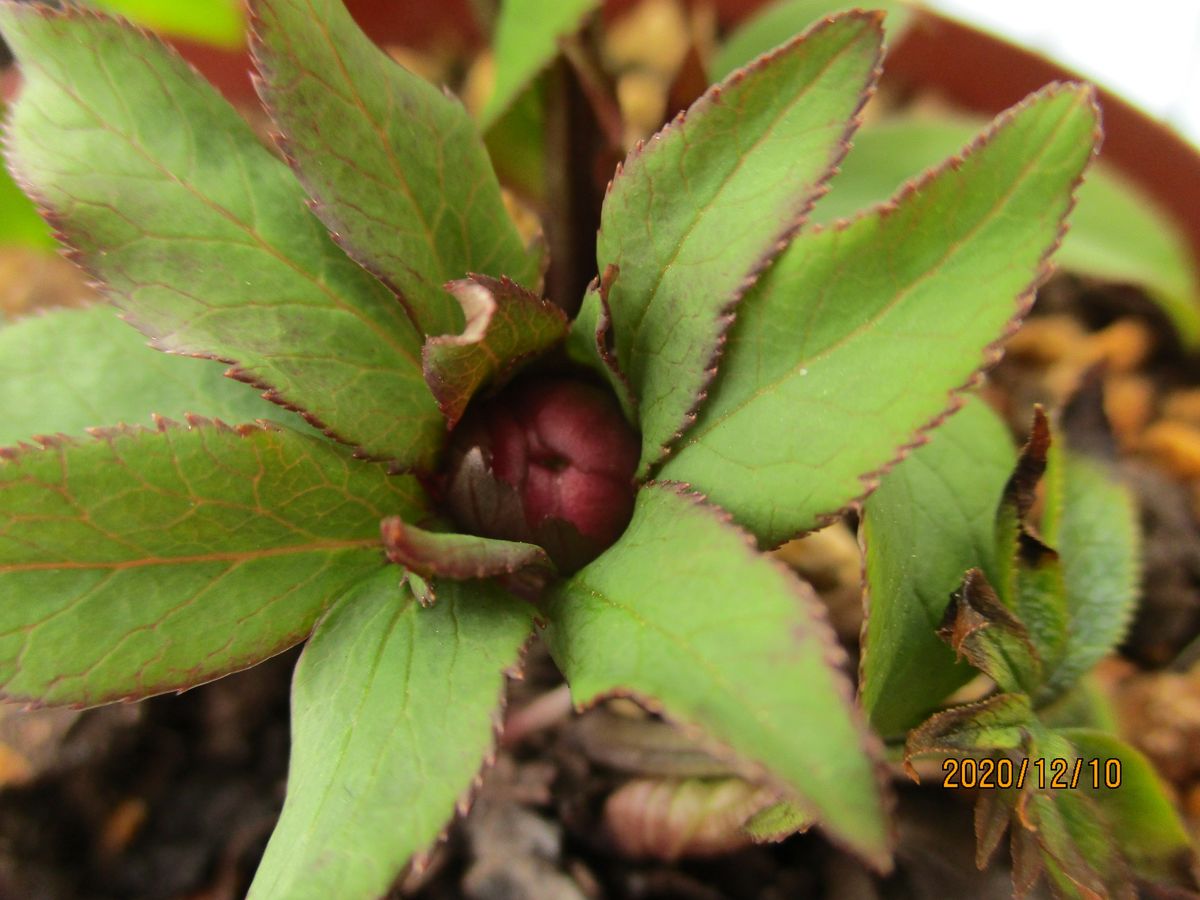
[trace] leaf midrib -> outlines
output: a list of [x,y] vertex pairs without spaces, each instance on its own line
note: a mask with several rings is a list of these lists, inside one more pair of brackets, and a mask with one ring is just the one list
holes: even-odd
[[[1064,114],[1052,129],[1052,137],[1045,142],[1040,153],[1035,157],[1027,159],[1018,176],[1011,181],[1007,190],[988,211],[961,236],[948,246],[942,256],[901,290],[872,316],[810,357],[802,358],[786,371],[759,386],[731,408],[709,422],[696,422],[679,451],[698,442],[726,421],[768,393],[772,393],[784,382],[791,379],[799,370],[810,368],[850,342],[870,330],[930,278],[937,274],[948,259],[962,252],[964,245],[981,229],[995,221],[1000,210],[1004,208],[1022,185],[1022,180],[1048,152],[1053,141],[1065,127],[1070,117]],[[860,222],[881,221],[864,217],[849,222],[849,228]],[[1050,254],[1045,253],[1040,261],[1043,267]],[[847,229],[840,230],[833,228],[834,235],[844,234]],[[814,237],[828,231],[822,229],[813,233]]]
[[[643,617],[630,607],[615,600],[610,596],[594,587],[577,575],[572,580],[573,585],[577,586],[597,600],[625,615],[640,626],[653,631],[667,642],[674,645],[699,668],[704,670],[727,696],[736,698],[738,694],[727,681],[720,669],[695,650],[694,646],[678,635]],[[753,712],[752,716],[763,730],[779,738],[783,738],[783,730],[772,723],[770,714],[750,702],[743,702],[742,708]],[[807,795],[807,791],[793,784],[793,788]],[[640,692],[631,688],[635,695]],[[757,754],[742,754],[753,757]]]
[[[47,68],[32,61],[22,61],[23,65],[36,67],[44,77],[73,101],[77,106],[90,114],[102,130],[123,141],[149,165],[250,238],[252,243],[294,272],[325,295],[340,310],[348,313],[367,326],[391,348],[410,361],[418,363],[414,352],[396,341],[395,336],[352,303],[348,303],[325,283],[303,269],[287,256],[267,242],[255,228],[244,222],[221,204],[206,196],[193,185],[174,173],[142,146],[141,142],[114,126],[104,117],[65,83],[54,76]],[[244,172],[241,158],[235,155],[244,178],[249,174]],[[284,165],[272,159],[270,165]],[[147,60],[147,64],[153,72],[153,65]]]
[[[416,213],[426,237],[428,246],[441,271],[446,271],[446,265],[434,233],[423,208],[416,200],[412,187],[405,174],[383,125],[372,115],[348,70],[340,48],[330,32],[328,24],[317,11],[311,0],[304,1],[321,35],[337,64],[338,70],[345,85],[349,88],[351,104],[359,110],[375,134],[398,184],[408,199],[410,206]],[[420,276],[414,269],[406,267],[430,290],[434,289],[433,283]],[[294,57],[299,60],[300,56],[292,45]],[[392,93],[386,91],[390,106]],[[320,78],[309,72],[320,83]],[[278,33],[283,33],[283,29],[278,29]]]
[[[666,274],[672,267],[696,228],[709,217],[712,208],[740,171],[747,158],[756,152],[762,143],[773,134],[782,119],[804,98],[810,95],[816,85],[836,62],[857,44],[848,42],[813,76],[803,91],[782,107],[761,135],[753,141],[749,150],[740,154],[731,169],[708,201],[699,207],[673,249],[670,257],[659,269],[655,280],[632,331],[633,335],[640,335],[646,315],[657,297]],[[813,204],[811,194],[828,178],[837,153],[836,149],[819,176],[807,182],[807,195],[799,202],[790,222],[766,244],[768,248],[778,245],[780,234],[785,235],[799,225]],[[632,358],[642,354],[635,336],[630,343],[630,366],[633,367]],[[679,133],[683,135],[689,123],[686,118],[681,124]],[[830,127],[828,122],[808,132]],[[755,260],[750,269],[762,262],[761,258]],[[744,279],[744,275],[738,279],[739,286]],[[736,295],[737,285],[730,294]],[[619,281],[613,285],[619,289]],[[641,164],[645,166],[644,156]]]

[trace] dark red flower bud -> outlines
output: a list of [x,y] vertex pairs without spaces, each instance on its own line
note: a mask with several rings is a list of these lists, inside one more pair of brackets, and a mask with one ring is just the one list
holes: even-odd
[[451,437],[446,499],[450,512],[464,529],[482,536],[540,544],[563,572],[570,573],[595,558],[618,538],[631,518],[634,498],[633,478],[640,452],[640,439],[626,422],[614,398],[600,388],[570,378],[520,381],[468,412]]

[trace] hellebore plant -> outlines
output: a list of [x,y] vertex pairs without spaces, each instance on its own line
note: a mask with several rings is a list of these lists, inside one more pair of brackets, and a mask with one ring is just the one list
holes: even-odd
[[[823,228],[804,225],[843,156],[880,70],[881,16],[855,11],[820,23],[717,84],[619,167],[602,206],[595,279],[573,321],[539,295],[544,261],[512,225],[478,127],[456,100],[398,66],[360,32],[338,0],[257,0],[251,3],[260,92],[288,163],[276,160],[235,112],[169,49],[119,20],[72,9],[0,3],[0,25],[25,77],[6,132],[9,164],[69,249],[162,357],[101,309],[47,314],[4,328],[6,440],[41,434],[4,451],[0,475],[0,686],[9,700],[81,707],[184,689],[252,665],[308,638],[293,684],[293,745],[287,799],[251,897],[375,897],[441,833],[491,755],[505,681],[534,632],[545,641],[580,706],[622,694],[697,730],[754,768],[758,780],[880,870],[891,865],[880,748],[853,702],[843,659],[811,590],[763,551],[823,524],[867,497],[884,473],[956,409],[1030,305],[1097,139],[1097,112],[1089,88],[1053,85],[1006,113],[954,158],[860,217]],[[553,22],[530,23],[528,47],[512,40],[533,13],[510,0],[499,21],[496,118],[554,53]],[[155,427],[86,427],[141,420],[154,411]]]

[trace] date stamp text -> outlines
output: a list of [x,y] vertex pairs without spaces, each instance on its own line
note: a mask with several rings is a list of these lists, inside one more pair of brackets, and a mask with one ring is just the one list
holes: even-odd
[[942,763],[943,787],[970,789],[1022,789],[1028,784],[1040,790],[1098,789],[1115,789],[1120,787],[1122,779],[1121,760],[1117,758],[1026,758],[1017,760],[1006,758],[959,759],[949,758]]

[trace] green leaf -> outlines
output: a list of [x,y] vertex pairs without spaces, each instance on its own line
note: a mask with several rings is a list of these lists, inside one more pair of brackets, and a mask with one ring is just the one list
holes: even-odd
[[973,399],[931,435],[931,440],[884,477],[879,488],[866,502],[863,523],[869,605],[861,669],[861,700],[875,729],[886,735],[902,733],[928,716],[944,698],[975,675],[935,635],[947,603],[967,569],[977,566],[991,572],[994,512],[1016,456],[1006,427],[982,400]]
[[245,21],[241,2],[237,0],[89,0],[92,4],[120,14],[132,21],[172,36],[190,39],[230,49],[240,48],[245,42]]
[[443,289],[444,282],[475,272],[507,277],[535,289],[540,275],[536,256],[527,252],[504,207],[496,178],[477,129],[460,102],[394,62],[360,30],[340,0],[255,0],[254,57],[262,76],[261,95],[283,136],[282,145],[315,203],[315,212],[350,254],[398,292],[407,312],[425,335],[453,334],[462,330],[462,316],[457,304]]
[[999,694],[980,702],[953,707],[932,716],[920,726],[909,733],[905,747],[905,766],[915,756],[932,753],[954,754],[978,751],[1015,750],[1029,746],[1030,730],[1036,727],[1032,706],[1026,694]]
[[389,559],[426,579],[435,576],[458,580],[481,579],[511,574],[532,567],[553,574],[554,568],[544,550],[536,545],[458,534],[427,531],[405,523],[398,515],[383,520],[381,527],[382,540]]
[[845,151],[849,133],[878,73],[881,33],[877,16],[853,13],[821,25],[713,88],[643,147],[632,152],[614,179],[603,207],[597,250],[599,272],[614,264],[621,271],[609,292],[616,356],[638,399],[643,436],[642,475],[689,422],[710,381],[735,304],[762,270],[794,234]]
[[491,758],[505,683],[502,672],[517,665],[519,651],[531,630],[530,608],[488,583],[442,584],[438,606],[423,610],[398,583],[397,570],[389,570],[350,590],[320,621],[296,668],[292,692],[293,736],[286,804],[249,894],[250,900],[285,897],[291,900],[382,897],[410,857],[429,848],[451,820],[457,803],[466,799],[482,766]]
[[1039,861],[1055,896],[1085,900],[1101,897],[1117,900],[1132,900],[1137,896],[1123,850],[1124,834],[1117,831],[1086,782],[1092,774],[1073,745],[1062,735],[1036,727],[1028,755],[1043,762],[1044,770],[1037,775],[1028,774],[1015,829],[1029,829],[1039,852]]
[[719,511],[669,486],[651,485],[640,490],[631,524],[616,544],[575,576],[552,587],[546,597],[547,642],[579,706],[616,693],[642,697],[676,721],[700,727],[748,761],[762,764],[784,789],[798,796],[829,833],[879,865],[887,865],[888,851],[879,787],[863,727],[852,709],[846,678],[836,667],[841,655],[814,596],[791,572],[754,552],[746,535],[726,522]]
[[1058,734],[1069,742],[1083,761],[1097,760],[1099,778],[1103,779],[1109,760],[1118,760],[1120,787],[1094,787],[1091,768],[1087,767],[1087,789],[1119,837],[1120,849],[1136,873],[1147,879],[1186,886],[1193,883],[1189,871],[1196,861],[1196,853],[1186,827],[1168,796],[1164,784],[1144,755],[1134,748],[1111,735],[1091,729],[1061,729]]
[[290,431],[243,426],[239,430],[195,420],[187,431],[162,425],[159,432],[114,429],[89,442],[50,441],[42,451],[27,447],[4,451],[0,469],[0,632],[0,691],[6,698],[87,705],[190,687],[255,663],[305,638],[317,617],[341,591],[384,566],[378,521],[391,513],[419,522],[425,501],[414,478],[389,478],[380,466],[353,460],[344,448]]
[[510,379],[520,367],[548,350],[566,337],[569,323],[560,309],[507,279],[493,279],[483,275],[449,283],[446,287],[462,306],[466,322],[462,335],[427,338],[422,355],[426,380],[451,429],[459,421],[472,397],[483,388],[497,389]]
[[81,434],[86,428],[117,423],[149,424],[152,412],[175,419],[193,413],[239,423],[268,418],[301,420],[261,398],[254,389],[223,376],[224,367],[210,361],[168,356],[146,346],[144,338],[120,320],[105,303],[84,309],[59,311],[28,317],[0,330],[0,445],[8,445],[36,434]]
[[342,440],[374,456],[413,466],[430,466],[444,434],[444,423],[420,375],[419,335],[392,294],[334,246],[319,222],[305,210],[303,193],[285,166],[270,156],[238,114],[172,52],[121,22],[75,10],[7,4],[0,6],[0,28],[21,62],[26,81],[8,128],[10,160],[86,266],[105,281],[128,316],[160,349],[220,358],[236,365],[239,378],[269,387],[280,404],[300,407]]
[[1050,87],[999,118],[965,153],[896,198],[895,205],[841,226],[804,232],[741,303],[719,376],[697,422],[659,473],[662,478],[691,483],[725,506],[766,544],[775,544],[808,529],[871,491],[879,475],[921,433],[959,402],[951,395],[997,358],[996,343],[1027,309],[1063,227],[1073,187],[1092,154],[1098,115],[1090,89],[1074,86]]
[[756,843],[772,843],[781,841],[794,834],[806,832],[814,823],[813,817],[802,807],[792,802],[781,802],[772,805],[752,816],[742,827],[742,831]]
[[950,645],[960,657],[991,678],[1001,690],[1032,694],[1039,685],[1042,674],[1041,660],[1023,624],[1001,602],[981,570],[975,568],[968,571],[961,587],[954,595],[938,635]]
[[899,0],[874,0],[866,5],[840,0],[778,0],[748,19],[730,35],[716,54],[710,67],[709,77],[714,80],[720,80],[792,36],[803,31],[824,17],[856,8],[878,9],[885,12],[888,37],[893,44],[904,31],[912,17],[912,7]]
[[495,65],[495,82],[492,94],[479,117],[481,130],[489,130],[534,80],[558,55],[558,40],[578,31],[587,16],[600,7],[600,0],[503,0],[496,25],[493,46]]
[[[1109,464],[1066,447],[1061,452],[1060,497],[1047,499],[1047,516],[1043,523],[1044,539],[1058,550],[1065,593],[1067,632],[1061,661],[1048,675],[1046,687],[1052,694],[1068,689],[1118,644],[1126,632],[1137,601],[1140,584],[1141,540],[1139,516],[1134,498]],[[1056,509],[1054,519],[1048,514]]]
[[[1055,258],[1060,268],[1108,280],[1139,285],[1162,306],[1189,347],[1200,343],[1200,272],[1181,229],[1158,204],[1102,161],[1079,188],[1071,226]],[[937,163],[964,143],[982,123],[957,116],[929,119],[898,118],[862,128],[829,194],[822,198],[813,211],[813,221],[832,222],[887,199],[901,184]]]
[[492,166],[502,184],[539,208],[545,208],[547,168],[546,113],[546,76],[537,78],[530,87],[521,93],[484,135],[484,140]]
[[49,250],[55,248],[55,241],[46,222],[42,219],[33,203],[18,186],[6,167],[0,166],[0,245],[14,245]]

